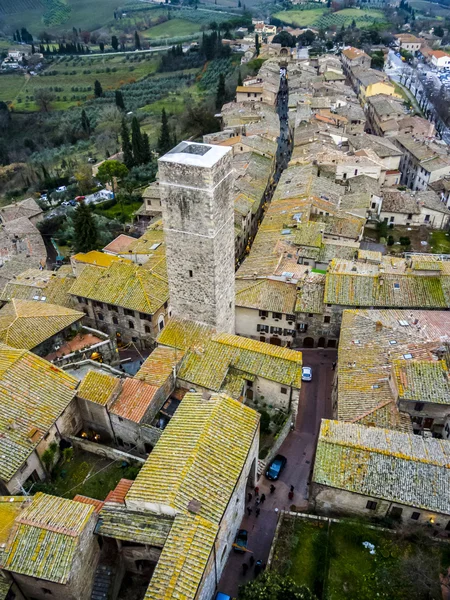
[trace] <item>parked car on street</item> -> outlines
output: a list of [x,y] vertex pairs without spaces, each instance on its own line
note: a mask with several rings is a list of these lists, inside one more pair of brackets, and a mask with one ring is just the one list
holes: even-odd
[[311,381],[312,379],[312,368],[310,367],[304,366],[306,367],[302,367],[302,381]]
[[248,534],[247,530],[243,529],[241,529],[237,532],[233,547],[234,551],[239,553],[243,553],[246,551],[248,544]]
[[215,600],[232,600],[231,596],[228,595],[221,592],[217,592],[217,594],[215,598]]
[[279,477],[287,462],[287,460],[284,456],[280,455],[276,455],[274,459],[271,462],[269,466],[266,471],[266,477],[271,480],[277,480]]

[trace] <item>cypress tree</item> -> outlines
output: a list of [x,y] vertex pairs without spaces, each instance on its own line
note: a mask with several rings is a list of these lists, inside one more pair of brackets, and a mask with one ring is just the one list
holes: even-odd
[[259,56],[260,51],[260,47],[259,36],[257,33],[255,36],[255,44],[256,56]]
[[117,107],[122,110],[125,110],[125,106],[122,93],[120,90],[116,90],[115,93],[115,102]]
[[164,108],[163,107],[161,118],[161,127],[160,134],[158,140],[158,151],[160,155],[162,155],[169,151],[171,148],[170,130],[169,128],[167,116]]
[[139,36],[137,31],[136,30],[134,34],[135,44],[135,48],[136,50],[140,50],[141,48],[141,44]]
[[242,86],[243,84],[242,76],[241,71],[239,68],[238,75],[238,80],[237,84],[238,86]]
[[131,143],[133,155],[134,162],[137,166],[144,162],[144,154],[143,141],[139,123],[135,115],[132,120],[131,133]]
[[216,109],[220,109],[224,103],[226,94],[225,83],[225,78],[223,74],[224,73],[220,73],[219,78],[216,97]]
[[83,131],[89,135],[91,130],[90,121],[84,109],[83,108],[81,115],[81,124]]
[[127,168],[131,169],[134,165],[133,155],[130,140],[129,130],[125,119],[123,119],[121,129],[122,146],[123,156],[123,161]]
[[103,92],[101,84],[98,80],[95,80],[94,87],[94,92],[96,97],[101,97],[103,96]]
[[143,154],[143,162],[146,164],[150,162],[151,158],[151,154],[149,140],[148,134],[144,133],[142,136]]
[[98,235],[98,231],[90,207],[83,202],[80,202],[75,210],[73,216],[75,252],[87,252],[93,249],[95,249]]

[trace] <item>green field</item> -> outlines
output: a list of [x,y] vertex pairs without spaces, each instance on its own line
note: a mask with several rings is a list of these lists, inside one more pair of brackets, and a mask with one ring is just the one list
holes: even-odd
[[[113,0],[65,0],[11,0],[0,0],[0,19],[4,25],[4,29],[9,32],[24,26],[35,36],[44,29],[51,32],[65,30],[73,27],[91,30],[97,29],[103,26],[108,22],[113,20],[113,12],[120,5]],[[122,8],[127,5],[120,3]]]
[[320,8],[315,9],[293,10],[276,12],[273,16],[285,23],[300,27],[313,26],[326,28],[332,26],[341,27],[342,25],[347,26],[351,25],[352,21],[355,20],[357,26],[367,26],[375,22],[381,22],[385,20],[383,12],[375,9],[369,9],[365,10],[352,8],[343,9],[334,13]]
[[[360,523],[345,521],[328,525],[327,521],[319,521],[289,517],[284,517],[275,548],[272,569],[291,577],[300,585],[306,585],[321,600],[370,600],[376,598],[382,600],[438,600],[442,597],[439,582],[439,573],[450,565],[450,547],[448,543],[432,544],[431,538],[410,538],[380,529],[371,529]],[[363,543],[368,542],[374,546],[373,555]],[[417,583],[425,581],[430,588],[426,590]]]
[[41,88],[51,88],[55,95],[55,101],[54,108],[68,108],[93,96],[93,90],[95,79],[99,80],[104,90],[115,89],[123,85],[140,79],[156,71],[158,64],[158,58],[153,55],[143,54],[128,59],[124,56],[84,57],[75,57],[70,60],[67,56],[56,60],[42,74],[32,77],[25,81],[24,75],[16,74],[0,75],[0,100],[11,102],[16,110],[36,110],[32,97],[35,90]]
[[417,11],[427,16],[432,17],[438,18],[447,17],[450,15],[450,10],[448,7],[444,6],[424,0],[411,0],[410,5]]
[[163,23],[156,25],[145,31],[142,35],[147,39],[153,40],[167,38],[189,35],[199,32],[201,27],[200,24],[183,19],[172,19]]

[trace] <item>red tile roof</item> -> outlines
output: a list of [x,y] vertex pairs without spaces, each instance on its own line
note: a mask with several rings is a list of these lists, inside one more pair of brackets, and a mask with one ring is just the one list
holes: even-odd
[[116,238],[109,243],[108,245],[103,248],[103,251],[108,252],[119,253],[127,250],[131,243],[136,241],[136,239],[130,236],[124,235],[126,234],[121,234]]
[[145,415],[159,387],[146,383],[137,379],[128,378],[123,381],[122,390],[117,399],[111,407],[111,413],[135,422],[139,424]]
[[105,502],[95,499],[77,494],[73,499],[75,501],[85,504],[94,506],[94,511],[98,514],[103,507],[104,503]]
[[134,482],[130,480],[122,478],[119,482],[114,490],[110,491],[105,500],[105,503],[114,503],[125,504],[125,497]]

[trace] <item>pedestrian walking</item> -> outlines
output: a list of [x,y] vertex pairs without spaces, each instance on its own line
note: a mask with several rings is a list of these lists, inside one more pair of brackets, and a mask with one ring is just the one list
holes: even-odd
[[289,491],[288,496],[289,500],[292,500],[294,495],[294,492],[293,491]]
[[260,497],[257,497],[255,501],[255,505],[257,506],[259,505],[261,500],[260,501]]
[[254,555],[250,556],[249,563],[250,563],[250,567],[253,567],[255,560],[253,556]]
[[254,567],[255,577],[257,577],[258,576],[262,569],[262,562],[259,558],[258,562],[257,560]]
[[255,491],[255,495],[259,495],[259,487],[257,486],[255,486],[254,491]]
[[290,491],[293,492],[294,492],[294,487],[292,484],[290,487]]
[[247,573],[248,569],[249,568],[247,563],[243,563],[242,568],[243,572],[243,576],[245,577]]
[[263,504],[266,498],[265,494],[263,493],[262,492],[260,499],[260,503]]
[[256,508],[255,512],[255,516],[258,517],[260,513],[260,508],[258,508],[260,507]]
[[251,502],[252,498],[252,493],[250,492],[248,492],[248,502]]
[[251,507],[247,507],[247,512],[249,517],[250,517],[252,513],[252,509]]
[[336,362],[333,362],[332,365],[332,370],[334,371],[336,367]]
[[270,493],[273,494],[275,492],[276,488],[273,484],[271,484],[270,489]]

